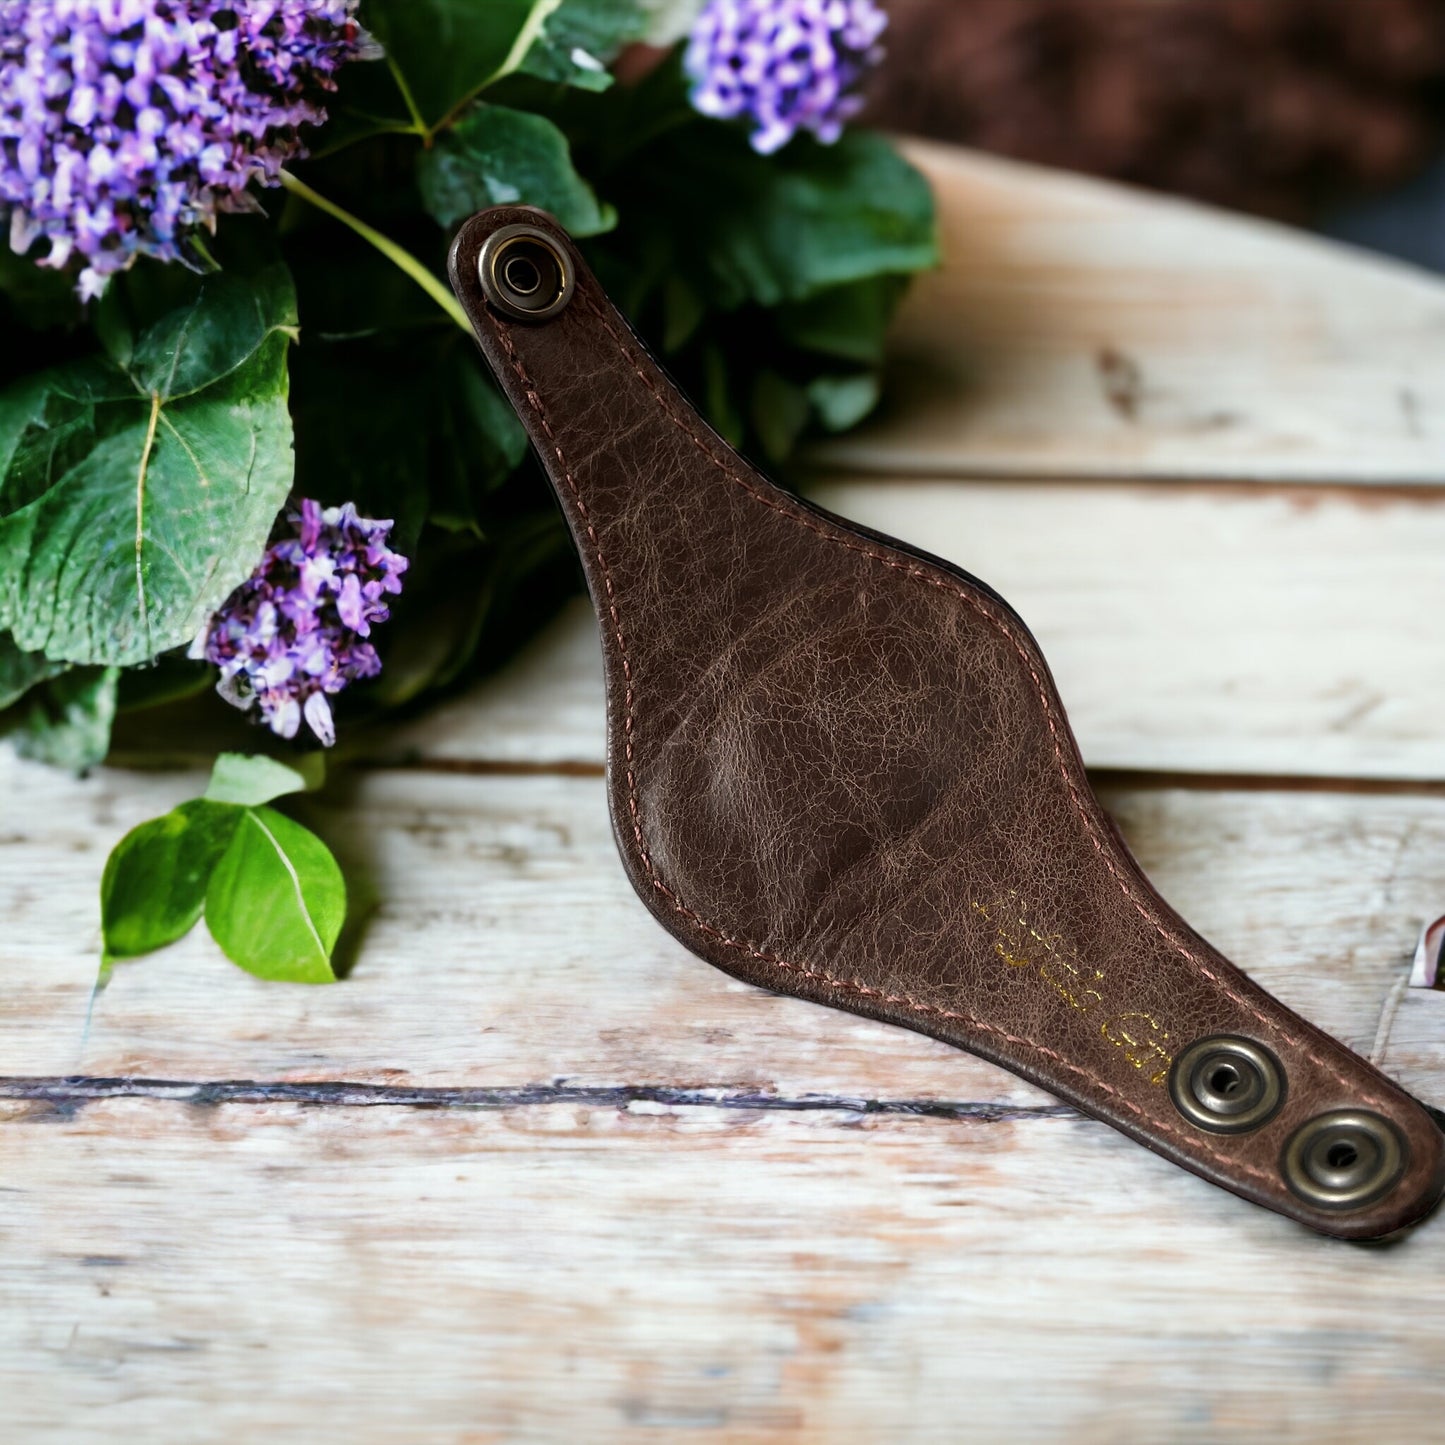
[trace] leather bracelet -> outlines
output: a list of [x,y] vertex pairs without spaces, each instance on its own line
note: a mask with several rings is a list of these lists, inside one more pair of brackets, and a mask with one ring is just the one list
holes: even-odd
[[1445,1138],[1427,1110],[1353,1052],[1285,1008],[1203,940],[1155,893],[1094,796],[1047,667],[1029,631],[1000,595],[955,566],[819,510],[770,482],[717,437],[647,354],[554,220],[526,207],[497,207],[466,221],[451,248],[451,279],[485,357],[530,434],[577,546],[600,626],[608,705],[608,793],[618,848],[636,892],[665,929],[700,957],[750,983],[920,1031],[1009,1068],[1202,1177],[1331,1236],[1364,1240],[1394,1233],[1427,1215],[1445,1190]]

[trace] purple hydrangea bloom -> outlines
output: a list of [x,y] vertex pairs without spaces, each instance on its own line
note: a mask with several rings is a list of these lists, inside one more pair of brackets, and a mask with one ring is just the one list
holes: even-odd
[[329,699],[354,680],[375,676],[382,666],[369,637],[373,626],[389,618],[385,596],[399,593],[409,560],[386,546],[393,522],[360,518],[352,504],[323,510],[316,501],[306,500],[287,517],[295,533],[271,543],[254,573],[227,600],[192,647],[191,656],[209,660],[221,669],[218,692],[239,708],[258,704],[264,721],[280,736],[295,737],[303,718],[321,742],[330,746],[336,738]]
[[720,118],[747,117],[754,123],[750,142],[756,151],[768,155],[788,142],[798,130],[808,130],[826,144],[838,140],[844,124],[864,103],[855,91],[865,72],[883,56],[877,43],[888,19],[872,0],[710,0],[691,31],[683,63],[693,82],[692,103],[702,114]]
[[8,211],[12,249],[23,254],[41,238],[50,244],[39,264],[60,268],[77,262],[81,297],[98,296],[110,275],[128,268],[140,254],[193,263],[192,242],[201,228],[214,231],[217,213],[256,208],[247,188],[253,180],[275,185],[283,162],[303,152],[299,129],[327,118],[320,99],[335,88],[334,72],[346,61],[376,52],[352,16],[357,0],[0,0],[0,217]]

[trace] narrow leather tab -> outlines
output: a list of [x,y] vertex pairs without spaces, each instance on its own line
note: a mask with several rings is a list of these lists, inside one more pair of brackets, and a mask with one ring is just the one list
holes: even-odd
[[[452,281],[486,356],[542,457],[579,551],[600,624],[607,682],[609,795],[618,845],[636,891],[668,931],[705,960],[751,983],[913,1029],[1002,1064],[1205,1178],[1333,1236],[1382,1237],[1422,1218],[1445,1190],[1443,1135],[1418,1104],[1354,1053],[1286,1009],[1200,938],[1156,895],[1096,802],[1044,660],[1024,624],[992,590],[948,564],[827,515],[776,487],[723,444],[652,362],[554,221],[537,211],[503,206],[470,219],[452,248]],[[1200,1039],[1240,1040],[1279,1065],[1279,1097],[1265,1121],[1231,1134],[1228,1097],[1215,1127],[1195,1124],[1171,1096],[1170,1069]],[[548,235],[576,273],[571,299],[546,320],[510,319],[484,297],[477,258],[489,235],[522,224]],[[1321,1189],[1287,1182],[1288,1171],[1345,1178],[1374,1135],[1317,1135],[1319,1116],[1363,1113],[1400,1146],[1389,1178],[1365,1203],[1319,1203]],[[1230,1090],[1228,1069],[1198,1086]]]

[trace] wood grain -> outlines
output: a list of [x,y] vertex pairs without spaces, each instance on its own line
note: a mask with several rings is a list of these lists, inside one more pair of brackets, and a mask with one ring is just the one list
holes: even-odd
[[0,1103],[7,1183],[0,1229],[0,1428],[7,1440],[225,1442],[325,1438],[375,1445],[535,1441],[931,1442],[1056,1439],[1078,1442],[1432,1440],[1439,1429],[1445,1294],[1424,1285],[1445,1271],[1445,1232],[1425,1228],[1391,1249],[1345,1248],[1233,1201],[1103,1129],[1074,1118],[963,1122],[848,1113],[750,1113],[699,1106],[544,1104],[501,1112],[289,1104],[200,1106],[141,1099],[75,1103]]
[[[998,1069],[925,1038],[749,988],[696,961],[639,909],[610,842],[601,779],[383,771],[365,774],[349,793],[306,814],[381,898],[353,973],[343,988],[279,988],[254,981],[226,963],[201,930],[163,955],[119,969],[85,1027],[97,947],[96,885],[105,852],[129,827],[199,789],[201,776],[100,772],[83,783],[6,758],[1,783],[8,801],[0,861],[0,975],[9,981],[0,1001],[7,1074],[126,1076],[187,1080],[348,1081],[380,1086],[655,1088],[722,1091],[743,1101],[764,1096],[1039,1104],[1047,1097]],[[1383,999],[1408,960],[1421,921],[1444,911],[1445,799],[1144,789],[1105,798],[1155,882],[1203,932],[1291,1005],[1362,1051],[1371,1048]],[[1406,1082],[1445,1102],[1445,1031],[1415,1040],[1397,1062]]]
[[1445,287],[1427,274],[1256,220],[944,146],[911,141],[908,151],[935,184],[945,264],[912,290],[895,336],[888,412],[862,434],[818,450],[825,462],[890,475],[1236,478],[1405,483],[1445,482]]
[[[203,933],[121,970],[91,1010],[103,857],[126,829],[201,789],[200,757],[248,737],[201,717],[195,732],[132,728],[118,763],[79,781],[0,755],[0,1437],[49,1445],[343,1439],[363,1445],[707,1439],[797,1445],[921,1441],[1410,1441],[1434,1438],[1445,1415],[1445,1227],[1436,1220],[1389,1248],[1346,1248],[1230,1199],[1001,1071],[934,1041],[742,986],[694,960],[650,921],[623,879],[604,815],[600,673],[592,622],[575,607],[505,672],[416,723],[350,742],[361,768],[300,812],[338,847],[357,895],[377,897],[345,984],[322,990],[261,985],[228,965]],[[892,407],[866,434],[818,454],[820,501],[955,560],[1004,591],[1041,638],[1091,764],[1115,771],[1104,797],[1147,871],[1188,918],[1285,1001],[1445,1107],[1445,994],[1398,990],[1420,923],[1445,911],[1445,669],[1440,630],[1445,517],[1445,285],[1266,227],[1091,183],[920,145],[914,153],[939,185],[948,264],[914,294],[900,327]]]
[[[1273,489],[855,480],[832,478],[811,491],[822,505],[955,561],[1001,591],[1029,624],[1048,658],[1086,759],[1092,766],[1149,770],[1416,779],[1445,778],[1445,566],[1445,493],[1411,497],[1296,487]],[[580,604],[508,673],[400,733],[369,744],[382,758],[602,762],[600,656],[590,613]]]

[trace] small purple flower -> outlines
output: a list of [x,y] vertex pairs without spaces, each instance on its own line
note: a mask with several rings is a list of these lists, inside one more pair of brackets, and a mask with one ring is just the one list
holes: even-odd
[[705,115],[721,118],[749,117],[753,124],[751,144],[758,153],[770,154],[785,144],[800,130],[810,130],[821,142],[832,143],[840,137],[844,124],[864,103],[855,91],[865,72],[883,56],[877,42],[888,21],[873,0],[710,0],[691,31],[683,62],[692,82],[692,106]]
[[344,62],[377,53],[353,17],[357,0],[0,0],[0,218],[8,211],[12,249],[21,254],[42,238],[50,247],[38,264],[59,268],[77,262],[81,297],[100,295],[109,276],[128,268],[140,254],[195,264],[198,231],[214,231],[218,212],[256,209],[250,182],[274,185],[284,161],[303,153],[300,128],[326,120],[321,98],[335,89],[335,72]]
[[382,666],[369,637],[373,626],[389,619],[385,596],[400,593],[408,559],[386,547],[393,523],[360,518],[352,504],[323,510],[317,502],[305,499],[287,518],[295,531],[271,544],[253,574],[228,599],[193,645],[191,655],[215,663],[222,671],[217,691],[242,710],[258,703],[264,721],[280,736],[295,737],[303,717],[313,733],[328,747],[336,740],[329,698],[355,680],[375,676]]

